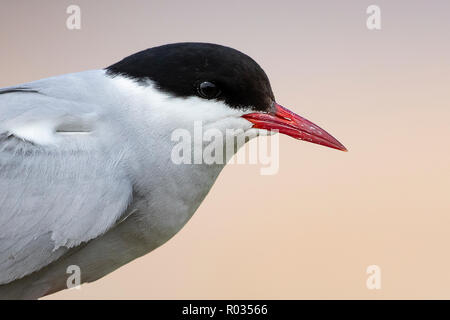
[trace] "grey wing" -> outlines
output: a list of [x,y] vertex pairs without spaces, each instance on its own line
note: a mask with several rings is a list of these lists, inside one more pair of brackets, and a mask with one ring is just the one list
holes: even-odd
[[132,195],[132,186],[122,165],[124,154],[114,139],[104,137],[105,133],[95,128],[97,114],[96,107],[71,101],[51,97],[35,92],[0,91],[0,284],[5,284],[38,270],[59,258],[69,249],[99,236],[112,227],[124,214]]

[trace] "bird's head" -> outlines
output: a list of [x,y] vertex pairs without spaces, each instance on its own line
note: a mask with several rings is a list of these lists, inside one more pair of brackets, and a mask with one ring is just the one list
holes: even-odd
[[320,127],[278,104],[275,100],[268,77],[260,66],[250,57],[234,49],[219,45],[207,43],[175,43],[152,48],[134,54],[107,68],[107,73],[112,76],[120,75],[135,80],[143,85],[150,83],[158,90],[168,95],[172,100],[170,106],[174,110],[166,110],[172,117],[185,122],[200,120],[217,127],[233,129],[240,128],[244,130],[258,129],[263,130],[274,130],[300,140],[306,141],[345,151],[347,150],[342,144]]

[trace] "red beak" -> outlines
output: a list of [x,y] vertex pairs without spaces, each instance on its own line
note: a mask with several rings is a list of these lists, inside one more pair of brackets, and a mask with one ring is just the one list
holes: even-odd
[[341,143],[328,133],[313,123],[285,108],[275,102],[275,112],[265,113],[252,113],[241,116],[252,123],[253,123],[253,128],[272,130],[277,130],[281,133],[288,135],[296,139],[303,140],[313,143],[344,151],[348,151]]

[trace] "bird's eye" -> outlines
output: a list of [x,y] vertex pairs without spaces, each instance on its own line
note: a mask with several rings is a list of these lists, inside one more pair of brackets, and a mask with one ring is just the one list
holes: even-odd
[[198,94],[203,98],[208,99],[212,99],[216,98],[220,95],[221,91],[220,90],[215,84],[211,82],[206,81],[201,83],[198,86]]

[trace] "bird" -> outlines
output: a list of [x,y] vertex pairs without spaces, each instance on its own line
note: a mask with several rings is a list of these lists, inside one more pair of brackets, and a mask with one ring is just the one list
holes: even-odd
[[133,54],[105,68],[61,75],[0,89],[0,299],[37,299],[67,288],[68,267],[74,265],[80,268],[81,283],[93,282],[167,242],[187,223],[208,193],[226,163],[175,164],[170,158],[174,143],[170,134],[178,128],[191,128],[194,121],[201,121],[207,127],[224,132],[224,139],[231,139],[225,129],[236,129],[232,139],[244,134],[254,139],[260,132],[276,131],[298,139],[344,151],[348,149],[323,129],[277,103],[266,73],[251,57],[235,49],[218,44],[198,42],[180,42],[153,47]]

